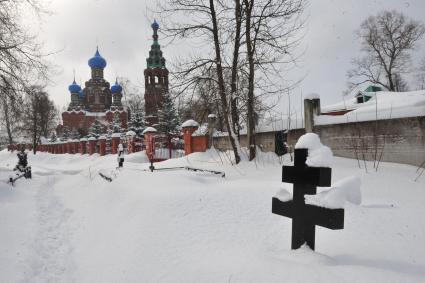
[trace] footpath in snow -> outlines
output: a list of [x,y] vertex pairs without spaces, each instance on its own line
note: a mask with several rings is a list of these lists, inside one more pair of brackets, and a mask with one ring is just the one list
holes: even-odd
[[[290,250],[291,220],[270,213],[272,197],[283,188],[291,192],[291,186],[281,182],[281,164],[291,164],[287,155],[282,160],[271,154],[261,154],[256,162],[244,162],[237,166],[231,166],[227,155],[212,150],[206,153],[196,153],[186,157],[159,163],[155,167],[190,166],[225,171],[226,178],[207,173],[179,170],[148,172],[148,162],[143,152],[127,156],[123,170],[116,172],[116,156],[53,155],[46,153],[29,154],[29,162],[33,170],[33,180],[20,179],[13,188],[5,182],[17,160],[16,155],[5,151],[0,152],[0,282],[331,282],[425,282],[425,207],[425,176],[414,182],[416,167],[386,163],[381,164],[378,172],[365,173],[364,169],[359,169],[355,160],[334,158],[332,176],[333,183],[354,175],[360,176],[362,201],[360,205],[345,203],[345,229],[334,231],[316,226],[316,253],[304,248],[294,251]],[[107,182],[98,175],[99,170],[114,175],[113,182]],[[329,188],[319,188],[319,193]]]

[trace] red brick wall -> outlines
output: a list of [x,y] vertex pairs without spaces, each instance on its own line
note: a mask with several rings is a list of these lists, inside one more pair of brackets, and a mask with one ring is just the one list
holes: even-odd
[[192,135],[192,151],[195,152],[204,152],[207,150],[208,146],[208,136],[197,136],[193,137]]
[[[62,112],[63,125],[71,129],[79,129],[79,128],[88,130],[93,123],[97,117],[93,116],[86,116],[84,112],[71,112]],[[127,113],[128,112],[124,111],[120,113],[121,124],[122,128],[127,129]],[[108,111],[105,116],[100,119],[108,122],[113,122],[114,112]]]

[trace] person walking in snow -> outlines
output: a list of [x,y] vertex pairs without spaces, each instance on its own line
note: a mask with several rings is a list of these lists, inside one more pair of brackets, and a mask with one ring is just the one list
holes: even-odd
[[124,149],[122,144],[120,143],[118,146],[118,154],[117,159],[119,167],[123,167],[124,157]]

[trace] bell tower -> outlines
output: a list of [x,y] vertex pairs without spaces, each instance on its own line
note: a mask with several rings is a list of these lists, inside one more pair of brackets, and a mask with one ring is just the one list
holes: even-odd
[[158,110],[161,106],[165,95],[168,95],[169,88],[168,87],[168,75],[169,73],[165,65],[165,60],[164,58],[158,42],[158,33],[159,25],[155,20],[151,26],[153,30],[153,43],[147,59],[147,67],[144,71],[145,83],[145,93],[144,97],[145,101],[145,117],[146,121],[149,126],[155,126],[158,122]]

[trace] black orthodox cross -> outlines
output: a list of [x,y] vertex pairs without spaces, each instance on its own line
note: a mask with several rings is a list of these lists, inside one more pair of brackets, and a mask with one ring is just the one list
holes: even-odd
[[305,164],[308,154],[308,149],[295,149],[295,155],[294,166],[283,166],[282,171],[282,182],[293,183],[293,200],[283,202],[276,198],[272,199],[272,213],[287,217],[292,218],[292,240],[291,249],[299,249],[305,242],[313,251],[315,247],[315,225],[335,230],[344,228],[344,209],[332,209],[305,204],[304,194],[312,195],[316,194],[316,187],[329,187],[331,184],[331,168],[321,167],[309,167]]

